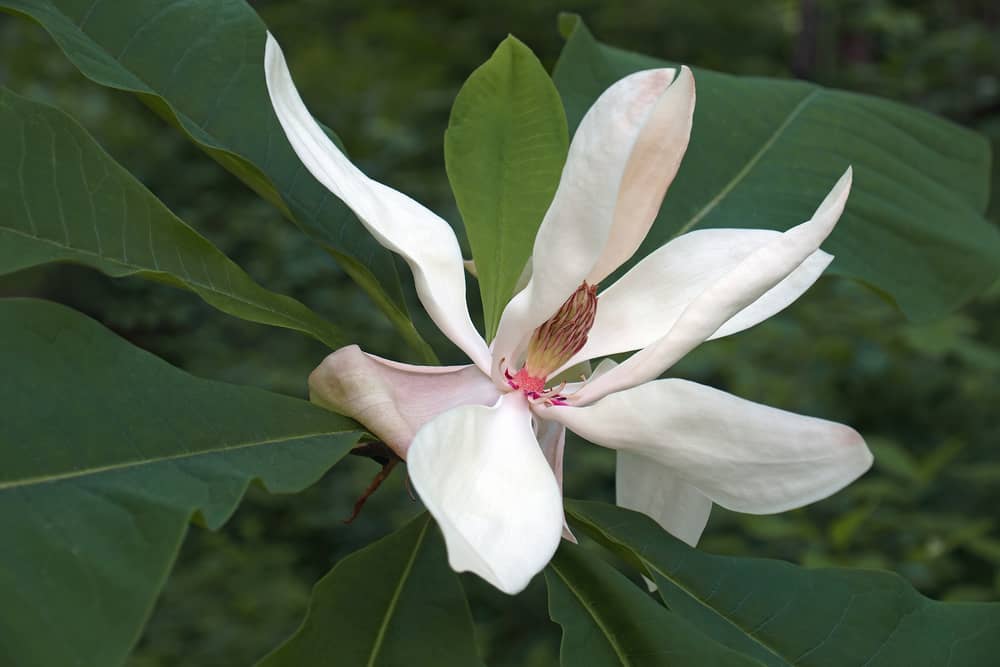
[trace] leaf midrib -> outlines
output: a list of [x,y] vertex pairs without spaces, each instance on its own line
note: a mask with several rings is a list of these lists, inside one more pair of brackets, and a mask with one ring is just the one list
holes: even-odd
[[418,554],[431,521],[427,518],[415,543],[411,554],[399,578],[376,635],[372,648],[367,667],[373,667],[382,647],[388,627],[395,612],[403,588],[411,573]]
[[[146,90],[138,90],[113,81],[98,81],[99,84],[109,86],[116,89],[136,93],[157,95],[184,124],[199,131],[203,138],[191,137],[200,143],[213,149],[228,153],[252,164],[248,158],[222,145],[216,136],[167,99],[162,92],[132,68],[126,66],[119,56],[111,53],[108,48],[85,29],[83,25],[101,0],[95,0],[87,12],[83,22],[79,23],[55,4],[49,3],[51,10],[58,14],[77,30],[79,34],[96,47],[102,53],[128,73],[137,81],[146,87]],[[48,27],[33,17],[29,15],[31,19],[37,22],[49,33]],[[61,45],[58,36],[50,32],[53,38]],[[96,81],[90,74],[84,71],[84,75]],[[203,139],[211,139],[211,145]],[[173,8],[169,6],[163,9]]]
[[[243,297],[233,293],[224,291],[212,285],[207,285],[195,279],[188,272],[184,278],[176,273],[147,266],[139,265],[87,249],[71,246],[61,242],[26,232],[22,230],[0,223],[0,231],[5,231],[11,233],[70,252],[90,256],[106,262],[112,263],[137,273],[153,273],[176,277],[187,285],[231,299],[246,306],[253,307],[300,326],[304,332],[318,334],[311,324],[285,311],[279,311],[266,304]],[[277,297],[283,296],[273,293]]]
[[785,664],[793,664],[776,649],[728,616],[702,599],[693,591],[677,580],[674,576],[667,573],[653,563],[641,553],[631,549],[621,542],[610,535],[599,526],[578,513],[574,511],[575,518],[591,527],[609,541],[629,550],[651,571],[657,573],[718,618],[722,619],[750,640],[767,651]]
[[355,431],[322,431],[314,433],[260,440],[195,451],[144,459],[138,459],[65,472],[4,481],[0,481],[0,491],[65,480],[173,461],[194,459],[205,456],[228,453],[259,446],[282,445],[319,437],[330,437],[351,434]]
[[555,563],[556,562],[550,561],[549,566],[563,582],[588,613],[597,625],[611,646],[621,663],[625,667],[632,667],[632,663],[628,659],[627,655],[617,641],[616,637],[604,623],[596,611],[586,600]]
[[679,229],[673,236],[676,237],[686,233],[703,219],[744,179],[794,121],[815,98],[824,92],[821,88],[816,88],[803,97],[799,102],[765,142],[722,189],[683,225]]

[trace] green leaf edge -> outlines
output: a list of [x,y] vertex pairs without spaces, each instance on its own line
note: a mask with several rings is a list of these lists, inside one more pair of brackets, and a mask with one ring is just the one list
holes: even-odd
[[[530,47],[512,35],[508,35],[497,47],[488,60],[474,70],[462,85],[452,106],[444,141],[446,172],[464,224],[472,251],[483,306],[485,338],[488,343],[495,335],[502,311],[517,289],[521,277],[530,261],[534,236],[555,193],[569,146],[568,127],[561,97],[551,77]],[[561,154],[558,168],[552,175],[547,200],[535,219],[519,223],[531,227],[530,242],[505,256],[514,255],[514,260],[498,264],[497,269],[490,272],[491,263],[479,261],[476,255],[477,245],[481,251],[489,239],[477,240],[481,235],[472,221],[478,214],[478,207],[464,195],[463,182],[459,176],[462,170],[453,147],[456,135],[462,128],[469,106],[473,106],[479,101],[471,98],[481,79],[489,79],[497,67],[509,69],[506,82],[512,89],[520,79],[523,88],[543,89],[549,108],[555,112],[552,120],[558,125]],[[503,237],[501,236],[497,253],[503,253]],[[520,62],[520,77],[515,70]],[[525,87],[523,81],[527,78],[531,79]],[[498,203],[502,207],[508,198]]]
[[[287,220],[295,223],[295,218],[273,185],[260,169],[244,156],[219,146],[194,123],[188,122],[164,99],[147,86],[148,91],[101,79],[78,65],[57,35],[50,31],[42,21],[29,14],[0,4],[0,11],[31,21],[45,31],[74,66],[87,78],[101,86],[134,94],[141,102],[169,124],[179,130],[201,149],[265,200],[275,206]],[[314,239],[322,247],[337,261],[348,276],[357,283],[393,325],[406,343],[427,363],[439,364],[438,357],[413,324],[404,304],[393,299],[370,270],[359,261]]]

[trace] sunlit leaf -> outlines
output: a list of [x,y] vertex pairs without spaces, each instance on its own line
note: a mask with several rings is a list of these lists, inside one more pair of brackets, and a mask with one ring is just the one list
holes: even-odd
[[535,234],[557,187],[568,144],[565,115],[559,95],[548,74],[528,47],[513,37],[505,39],[487,62],[470,75],[455,100],[445,138],[445,155],[448,174],[471,245],[484,308],[487,341],[494,335],[500,316],[530,256]]
[[0,300],[0,425],[0,524],[4,534],[0,550],[0,664],[33,667],[64,665],[109,666],[122,664],[139,633],[174,560],[192,515],[197,513],[208,527],[217,528],[229,517],[250,482],[258,479],[272,492],[295,492],[311,484],[352,448],[359,435],[354,422],[300,400],[259,390],[195,378],[132,346],[81,314],[48,301]]
[[1000,603],[941,603],[922,596],[897,574],[881,571],[831,568],[807,569],[779,561],[718,556],[694,549],[665,533],[657,524],[644,515],[601,503],[570,501],[566,508],[578,527],[640,568],[657,586],[661,598],[675,612],[713,638],[765,664],[846,667],[854,665],[872,667],[959,665],[987,665],[1000,653]]
[[[854,184],[845,214],[824,248],[836,256],[831,272],[865,282],[894,300],[907,316],[918,321],[938,317],[990,286],[1000,273],[1000,232],[982,216],[989,197],[990,149],[983,136],[922,111],[874,97],[827,89],[802,81],[732,76],[695,67],[697,102],[690,146],[654,226],[633,262],[682,232],[700,228],[760,228],[784,230],[808,218],[848,165],[854,166]],[[561,26],[568,39],[553,76],[563,98],[570,127],[575,127],[588,107],[608,85],[631,72],[668,65],[663,61],[598,43],[578,17],[564,15]]]
[[475,667],[483,664],[476,651],[472,621],[464,592],[456,574],[449,568],[443,541],[430,516],[424,513],[398,531],[345,558],[315,586],[307,617],[297,633],[259,663],[259,667],[303,667],[334,664],[386,667],[401,665],[417,667]]
[[116,277],[135,275],[190,289],[212,305],[236,317],[301,331],[334,348],[344,344],[346,338],[337,328],[294,299],[265,290],[207,240],[171,213],[158,199],[107,154],[74,120],[56,109],[26,99],[0,87],[0,195],[0,275],[47,262],[64,261],[82,264]]

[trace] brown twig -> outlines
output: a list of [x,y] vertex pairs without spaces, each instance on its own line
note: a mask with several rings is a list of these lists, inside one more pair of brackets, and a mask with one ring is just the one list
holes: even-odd
[[389,475],[401,459],[395,457],[382,464],[381,470],[377,473],[372,481],[355,503],[351,516],[344,521],[345,524],[350,524],[357,518],[368,499],[380,486]]

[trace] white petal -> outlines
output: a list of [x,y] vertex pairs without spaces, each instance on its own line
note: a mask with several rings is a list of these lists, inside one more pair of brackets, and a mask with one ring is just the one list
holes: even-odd
[[696,546],[708,521],[713,502],[696,488],[682,480],[668,468],[647,457],[629,451],[619,450],[617,454],[616,479],[616,503],[622,507],[644,513],[653,519],[668,532],[691,546]]
[[[536,236],[531,263],[532,276],[525,289],[516,295],[504,310],[494,344],[494,359],[506,358],[510,365],[516,365],[519,349],[533,330],[551,316],[585,279],[593,283],[595,274],[612,270],[633,253],[647,232],[686,147],[694,101],[693,78],[685,67],[672,85],[674,70],[662,69],[639,72],[626,77],[609,87],[587,112],[573,138],[557,191]],[[499,371],[494,368],[494,381],[501,382]]]
[[872,456],[860,435],[849,427],[829,421],[799,415],[747,401],[709,387],[682,380],[671,379],[651,382],[611,395],[588,407],[555,406],[535,408],[542,417],[559,421],[584,438],[601,445],[639,454],[675,471],[678,476],[718,504],[737,511],[762,514],[788,510],[825,498],[863,474],[872,464]]
[[445,538],[451,567],[457,571],[472,571],[508,595],[520,592],[549,561],[558,546],[564,521],[560,489],[532,431],[530,409],[522,393],[504,394],[494,407],[467,406],[454,409],[429,422],[419,431],[410,448],[407,465],[413,485],[441,528]]
[[649,112],[634,141],[620,184],[612,228],[605,248],[586,280],[589,284],[598,284],[632,256],[642,243],[658,213],[663,199],[679,168],[689,142],[695,104],[695,81],[688,67],[682,67],[677,77],[656,102]]
[[265,74],[272,105],[292,147],[305,166],[315,178],[353,210],[362,223],[381,245],[402,256],[410,267],[421,303],[440,330],[487,373],[490,365],[488,348],[471,321],[465,299],[465,279],[460,248],[453,231],[445,221],[409,197],[367,177],[345,157],[309,113],[295,87],[280,48],[272,36],[268,33],[265,54]]
[[[730,272],[755,251],[782,236],[778,231],[743,229],[709,229],[694,231],[676,238],[646,257],[615,283],[599,294],[596,317],[585,346],[567,363],[567,367],[586,360],[648,347],[667,333],[687,306],[709,287]],[[815,282],[834,257],[818,249],[784,279],[726,322],[708,338],[714,339],[749,328],[782,310],[793,302]]]
[[817,250],[809,256],[795,269],[776,285],[728,320],[711,335],[708,340],[718,339],[750,328],[778,313],[793,303],[814,284],[833,260],[834,256],[821,250]]
[[[535,432],[540,448],[554,475],[560,490],[560,495],[563,496],[563,461],[565,445],[565,428],[562,424],[541,419],[537,419],[535,425]],[[578,542],[564,519],[562,537],[574,543]]]
[[309,377],[310,398],[314,403],[357,420],[389,446],[402,458],[406,459],[409,446],[417,432],[426,422],[454,407],[471,404],[492,405],[500,396],[489,378],[476,366],[437,367],[402,364],[364,353],[358,346],[352,345],[338,350],[326,357]]
[[707,339],[728,321],[780,283],[815,252],[833,229],[845,206],[851,183],[852,170],[848,168],[809,221],[792,228],[753,252],[736,266],[710,285],[689,303],[666,334],[607,373],[587,384],[569,399],[576,405],[585,405],[611,393],[654,379],[700,343]]

